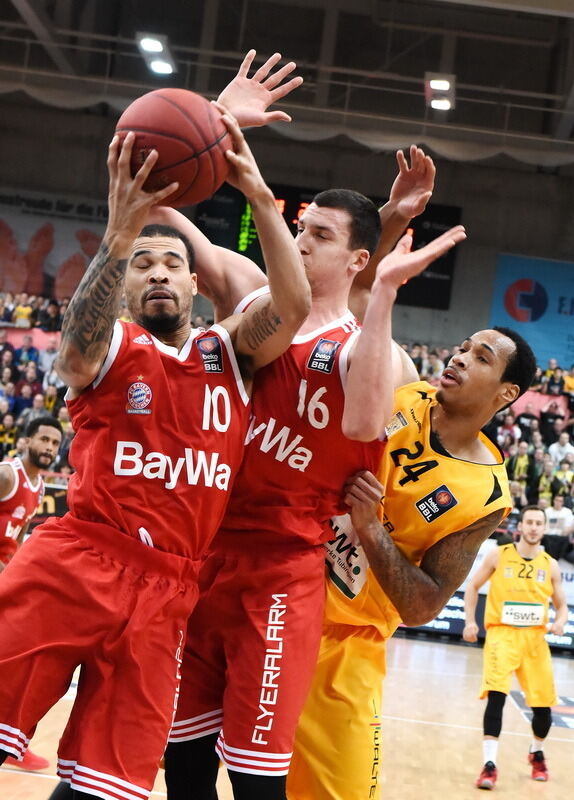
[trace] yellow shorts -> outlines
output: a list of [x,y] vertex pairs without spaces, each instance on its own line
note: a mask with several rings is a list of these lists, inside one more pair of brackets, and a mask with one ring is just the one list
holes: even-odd
[[516,628],[504,625],[488,627],[483,654],[483,675],[480,698],[484,698],[489,691],[496,691],[508,694],[510,690],[512,673],[515,672],[526,699],[527,704],[532,707],[549,707],[557,703],[550,650],[544,636],[545,630],[538,628]]
[[385,642],[374,628],[333,625],[324,628],[318,662],[313,683],[298,727],[293,757],[287,781],[287,793],[289,800],[369,800],[380,796],[382,682],[385,674]]

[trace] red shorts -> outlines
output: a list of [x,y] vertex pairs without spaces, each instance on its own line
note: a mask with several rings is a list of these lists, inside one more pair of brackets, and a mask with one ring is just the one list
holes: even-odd
[[77,697],[59,747],[58,773],[73,789],[110,800],[144,800],[149,796],[170,729],[179,686],[179,667],[186,622],[197,598],[197,562],[159,551],[105,525],[80,522],[69,515],[38,527],[0,576],[0,748],[21,759],[38,721],[67,690],[75,667],[81,665]]
[[323,547],[304,548],[261,547],[252,543],[254,552],[211,555],[200,572],[200,599],[189,623],[183,663],[179,702],[170,737],[171,742],[185,741],[220,732],[216,749],[228,769],[260,775],[285,775],[288,771],[298,719],[310,685],[317,657],[322,627],[325,588]]

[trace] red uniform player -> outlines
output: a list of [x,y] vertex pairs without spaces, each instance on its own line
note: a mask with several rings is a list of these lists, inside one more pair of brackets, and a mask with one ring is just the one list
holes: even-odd
[[[26,428],[27,443],[23,458],[13,458],[0,463],[0,572],[3,571],[22,543],[30,522],[42,501],[44,493],[44,483],[40,471],[48,468],[57,454],[62,438],[61,424],[53,417],[45,416],[34,419]],[[49,766],[48,760],[35,754],[29,748],[20,761],[12,755],[6,759],[6,764],[33,771],[43,769]],[[4,739],[5,732],[0,732],[0,748]]]
[[[149,796],[171,724],[179,683],[179,665],[186,621],[197,597],[197,566],[218,526],[240,457],[247,419],[248,397],[253,372],[284,352],[309,309],[309,290],[299,253],[234,119],[224,116],[236,149],[228,154],[231,180],[251,203],[270,277],[271,293],[246,312],[205,331],[191,330],[191,308],[196,286],[192,245],[174,229],[158,226],[142,229],[150,208],[176,189],[175,184],[149,195],[141,189],[158,156],[153,150],[134,178],[129,175],[134,135],[129,133],[121,146],[114,137],[107,160],[110,174],[109,219],[103,242],[72,300],[65,319],[57,369],[69,386],[68,403],[76,432],[71,458],[78,471],[70,486],[70,514],[43,525],[9,565],[0,583],[0,731],[5,732],[0,757],[23,754],[37,721],[65,691],[75,667],[81,665],[78,694],[59,749],[59,773],[77,794],[108,800],[144,800]],[[114,324],[124,289],[134,323]]]

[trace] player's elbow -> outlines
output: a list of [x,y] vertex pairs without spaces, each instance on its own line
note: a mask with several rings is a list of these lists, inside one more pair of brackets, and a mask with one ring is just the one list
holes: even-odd
[[54,367],[58,375],[67,386],[75,390],[81,390],[93,382],[97,376],[102,364],[93,364],[88,362],[78,354],[71,352],[63,352],[61,350],[54,363]]
[[381,431],[381,427],[366,415],[355,414],[344,414],[342,421],[342,431],[345,437],[353,441],[370,442],[379,438]]

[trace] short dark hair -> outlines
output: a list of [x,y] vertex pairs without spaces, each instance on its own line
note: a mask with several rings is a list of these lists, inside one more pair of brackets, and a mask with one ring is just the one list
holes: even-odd
[[536,511],[540,512],[543,516],[546,521],[546,516],[544,510],[540,508],[540,507],[536,505],[531,504],[523,507],[520,512],[519,521],[522,521],[525,513],[529,511]]
[[532,383],[536,368],[536,361],[535,356],[530,346],[523,337],[513,330],[502,326],[495,326],[494,330],[502,334],[515,343],[515,351],[509,358],[505,369],[501,379],[502,382],[509,382],[519,386],[519,397],[527,391]]
[[165,237],[178,239],[182,241],[185,247],[187,255],[190,272],[192,272],[195,264],[195,255],[193,247],[188,237],[175,227],[163,224],[155,223],[145,225],[137,237]]
[[319,193],[313,198],[313,202],[320,207],[338,208],[347,211],[351,219],[349,244],[351,249],[363,248],[368,250],[371,255],[375,253],[381,233],[381,224],[379,214],[375,205],[370,199],[358,192],[346,189],[331,189]]
[[25,430],[25,437],[33,437],[37,432],[41,426],[46,426],[56,428],[63,436],[63,430],[59,421],[54,417],[46,415],[47,416],[38,417],[29,422]]

